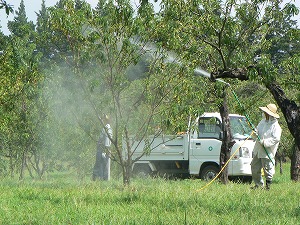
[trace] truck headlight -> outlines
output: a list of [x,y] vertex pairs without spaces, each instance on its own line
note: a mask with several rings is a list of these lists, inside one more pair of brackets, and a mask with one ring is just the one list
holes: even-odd
[[251,158],[249,149],[246,147],[241,147],[239,150],[239,156],[245,158]]

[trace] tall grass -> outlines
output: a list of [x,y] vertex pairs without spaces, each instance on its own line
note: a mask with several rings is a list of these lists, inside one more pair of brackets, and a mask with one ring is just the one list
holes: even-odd
[[226,186],[216,182],[204,189],[199,191],[206,183],[200,180],[171,180],[157,179],[133,180],[131,187],[123,188],[121,181],[100,182],[84,181],[78,181],[70,176],[64,175],[55,178],[51,176],[42,181],[30,181],[19,182],[12,180],[2,180],[0,186],[0,224],[300,224],[300,203],[299,199],[300,189],[300,183],[295,183],[289,180],[289,166],[285,164],[283,176],[277,173],[274,179],[274,183],[270,191],[262,190],[250,190],[250,184],[231,183]]

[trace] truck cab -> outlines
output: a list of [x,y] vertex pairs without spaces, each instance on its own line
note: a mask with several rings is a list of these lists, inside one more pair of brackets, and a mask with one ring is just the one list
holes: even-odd
[[[191,130],[190,139],[190,157],[189,164],[190,174],[199,174],[202,179],[208,180],[213,178],[218,172],[220,168],[219,162],[221,145],[222,145],[223,134],[222,129],[222,121],[219,113],[205,113],[197,118],[194,125]],[[251,168],[250,164],[252,159],[252,152],[254,145],[254,141],[250,138],[246,141],[245,141],[251,133],[251,129],[247,124],[246,117],[236,114],[230,114],[229,116],[232,134],[235,141],[236,142],[232,148],[231,152],[234,153],[239,148],[237,153],[228,165],[228,172],[229,176],[247,176],[251,177]]]

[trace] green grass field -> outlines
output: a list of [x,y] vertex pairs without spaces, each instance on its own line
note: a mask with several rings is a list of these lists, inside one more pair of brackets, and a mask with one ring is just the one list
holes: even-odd
[[133,180],[131,187],[123,188],[122,181],[98,182],[93,182],[88,179],[84,181],[79,181],[66,174],[48,176],[44,181],[36,181],[28,180],[21,182],[5,179],[0,182],[0,224],[135,224],[300,224],[300,183],[295,183],[289,180],[289,165],[284,165],[284,175],[276,173],[271,191],[261,190],[250,190],[250,184],[231,183],[226,186],[216,182],[204,189],[199,191],[206,183],[200,180],[189,179],[181,180],[148,179],[144,180]]

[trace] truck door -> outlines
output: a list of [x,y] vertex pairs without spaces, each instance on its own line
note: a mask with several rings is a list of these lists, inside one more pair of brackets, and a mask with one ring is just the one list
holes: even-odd
[[[203,163],[219,164],[220,151],[222,143],[221,126],[221,122],[218,118],[214,117],[205,117],[199,118],[198,125],[198,130],[197,135],[190,139],[190,173],[198,174]],[[231,169],[229,166],[229,171]]]

